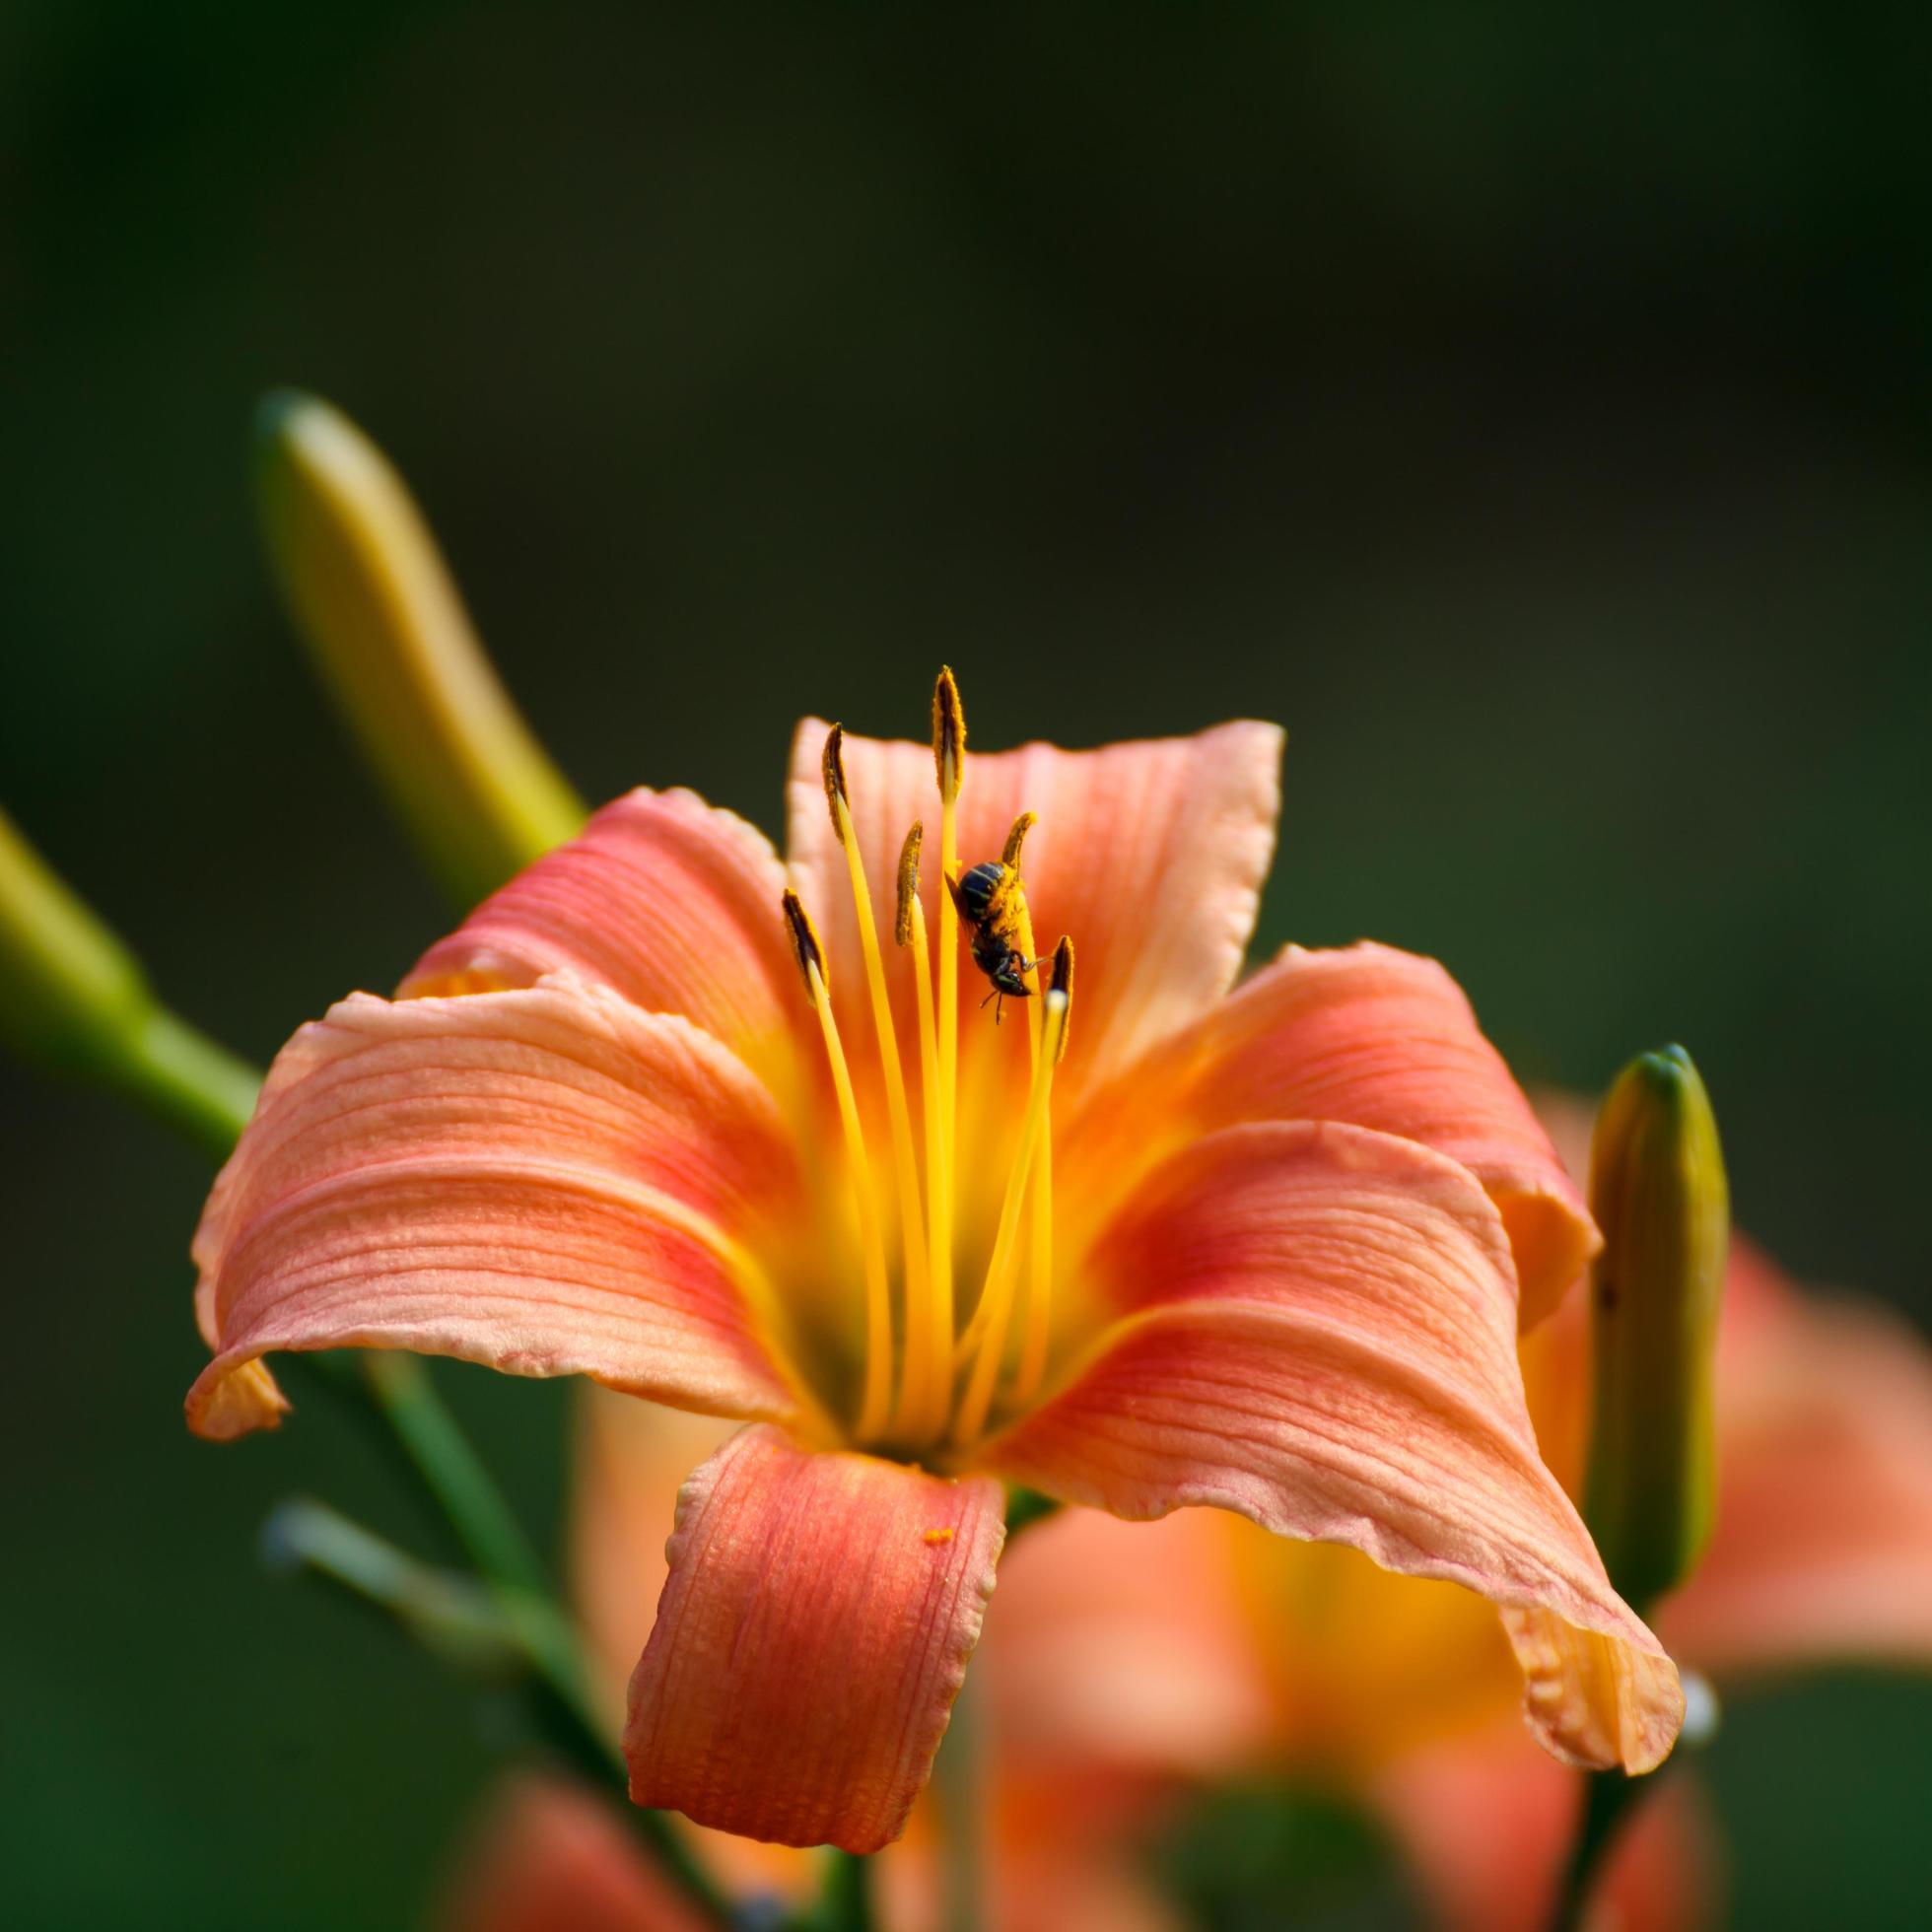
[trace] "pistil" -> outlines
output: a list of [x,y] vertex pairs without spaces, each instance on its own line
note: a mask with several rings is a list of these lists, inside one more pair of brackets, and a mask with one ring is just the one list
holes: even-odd
[[827,735],[822,764],[824,787],[835,832],[846,856],[880,1059],[899,1207],[905,1289],[904,1365],[896,1415],[902,1425],[925,1408],[933,1366],[931,1277],[908,1100],[870,894],[852,819],[842,754],[843,728],[835,724]]
[[783,894],[783,910],[809,1001],[819,1021],[844,1131],[865,1283],[865,1337],[862,1393],[854,1434],[861,1443],[877,1439],[884,1430],[889,1409],[892,1350],[888,1277],[875,1189],[847,1061],[829,996],[823,950],[813,924],[794,891]]
[[978,1330],[977,1351],[951,1434],[956,1447],[967,1448],[982,1435],[1004,1351],[1014,1296],[1014,1263],[1021,1211],[1039,1147],[1047,1129],[1054,1070],[1065,1050],[1070,1004],[1073,949],[1065,937],[1055,953],[1052,980],[1041,1004],[1040,1043],[1019,1140],[1009,1174],[993,1251],[973,1327]]

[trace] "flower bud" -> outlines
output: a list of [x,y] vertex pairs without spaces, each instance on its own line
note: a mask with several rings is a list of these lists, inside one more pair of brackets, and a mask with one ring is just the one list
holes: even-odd
[[1691,1574],[1710,1532],[1714,1507],[1713,1360],[1729,1230],[1728,1190],[1716,1126],[1703,1083],[1685,1050],[1674,1045],[1632,1060],[1613,1085],[1598,1117],[1592,1154],[1591,1208],[1605,1239],[1590,1281],[1594,1402],[1584,1513],[1615,1586],[1639,1611]]
[[135,958],[0,813],[0,1038],[26,1059],[122,1091],[219,1154],[226,1154],[252,1109],[257,1083],[255,1074],[158,1003]]
[[19,1053],[64,1071],[97,1074],[117,1050],[117,1043],[138,1029],[153,1002],[142,974],[131,954],[45,863],[4,814],[0,812],[0,1032]]
[[373,444],[342,414],[315,398],[287,390],[266,398],[257,417],[257,489],[267,546],[288,605],[364,752],[439,879],[467,905],[581,828],[586,809],[526,728],[489,662],[424,519],[400,478]]

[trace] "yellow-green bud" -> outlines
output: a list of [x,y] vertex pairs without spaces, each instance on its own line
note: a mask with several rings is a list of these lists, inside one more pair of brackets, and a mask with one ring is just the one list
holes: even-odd
[[258,1076],[158,1003],[138,963],[116,935],[80,900],[0,812],[0,1038],[27,1060],[123,1091],[220,1154],[226,1154],[253,1106]]
[[118,1051],[118,1044],[139,1027],[153,1002],[142,973],[127,949],[66,886],[0,812],[0,1033],[17,1052],[62,1071],[98,1074]]
[[1714,1513],[1713,1367],[1716,1333],[1729,1234],[1728,1190],[1716,1126],[1704,1086],[1687,1052],[1673,1045],[1632,1060],[1614,1083],[1598,1116],[1591,1163],[1591,1208],[1605,1240],[1590,1280],[1594,1404],[1584,1513],[1615,1586],[1639,1610],[1688,1579],[1707,1540]]
[[257,487],[268,549],[290,609],[365,753],[438,877],[467,905],[581,828],[586,809],[528,730],[486,657],[424,518],[394,468],[351,421],[317,398],[288,390],[266,398],[258,417]]

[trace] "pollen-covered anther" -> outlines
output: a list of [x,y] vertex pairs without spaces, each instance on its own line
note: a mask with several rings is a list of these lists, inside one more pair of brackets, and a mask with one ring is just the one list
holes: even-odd
[[1021,852],[1027,835],[1037,822],[1037,815],[1029,810],[1021,812],[1014,820],[1007,836],[1002,852],[1002,862],[1008,866],[1017,868],[1020,862]]
[[896,944],[903,948],[912,943],[915,918],[918,912],[923,829],[923,822],[915,821],[904,840],[898,864],[895,927]]
[[932,702],[932,739],[938,787],[943,801],[949,804],[956,798],[962,782],[966,741],[966,726],[956,681],[949,667],[942,666],[936,679]]
[[782,897],[782,909],[797,965],[809,1000],[816,1006],[819,991],[830,984],[822,945],[815,928],[799,897],[794,891],[787,890]]
[[822,781],[835,833],[842,847],[846,844],[849,813],[849,795],[843,758],[843,725],[836,723],[830,726],[824,745],[821,762]]

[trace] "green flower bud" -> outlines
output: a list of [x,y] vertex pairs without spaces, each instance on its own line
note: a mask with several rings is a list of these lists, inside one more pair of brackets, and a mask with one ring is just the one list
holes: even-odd
[[157,1002],[135,958],[0,813],[0,1038],[26,1059],[123,1092],[224,1156],[252,1110],[258,1076]]
[[143,975],[130,953],[45,863],[4,814],[0,812],[0,1033],[18,1053],[63,1071],[98,1074],[123,1038],[138,1028],[152,1002]]
[[1713,1362],[1729,1235],[1728,1190],[1717,1130],[1705,1088],[1688,1054],[1673,1045],[1632,1060],[1613,1085],[1598,1117],[1592,1154],[1591,1207],[1606,1243],[1590,1276],[1594,1404],[1584,1513],[1616,1588],[1640,1611],[1690,1576],[1708,1538],[1714,1512]]
[[438,878],[464,904],[472,903],[582,827],[586,809],[528,730],[486,656],[427,524],[398,474],[356,426],[325,402],[291,390],[267,397],[258,416],[256,480],[266,543],[292,615],[372,766]]

